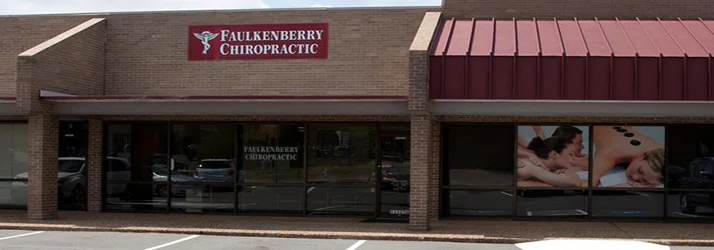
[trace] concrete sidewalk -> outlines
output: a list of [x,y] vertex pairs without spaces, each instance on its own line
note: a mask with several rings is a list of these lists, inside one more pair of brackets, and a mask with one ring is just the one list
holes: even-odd
[[161,233],[172,233],[271,237],[388,240],[414,240],[489,243],[516,243],[549,239],[577,238],[582,239],[629,239],[669,245],[714,246],[714,224],[640,223],[612,222],[508,221],[480,220],[444,220],[431,222],[431,231],[409,231],[407,224],[393,223],[373,223],[361,222],[365,218],[341,217],[284,217],[172,214],[59,212],[59,219],[43,221],[28,221],[24,211],[0,210],[0,229],[16,229],[54,231],[156,232]]

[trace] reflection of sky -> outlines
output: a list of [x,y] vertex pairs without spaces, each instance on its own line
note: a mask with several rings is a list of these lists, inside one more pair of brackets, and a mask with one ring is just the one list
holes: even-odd
[[[524,138],[529,142],[532,138],[536,137],[535,131],[532,128],[532,126],[518,126],[518,135]],[[588,154],[589,142],[589,126],[573,126],[583,131],[583,144],[585,147],[581,153],[584,154]],[[553,132],[559,127],[557,126],[541,126],[546,136],[548,137],[552,136]]]

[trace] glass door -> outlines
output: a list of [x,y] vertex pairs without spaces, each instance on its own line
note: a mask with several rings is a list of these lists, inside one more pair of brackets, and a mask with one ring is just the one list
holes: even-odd
[[410,149],[408,132],[400,132],[398,133],[383,133],[380,135],[379,150],[380,154],[378,159],[377,166],[378,174],[382,177],[377,179],[377,190],[379,190],[377,197],[378,202],[377,211],[378,217],[383,218],[401,218],[408,219],[409,215],[410,166]]

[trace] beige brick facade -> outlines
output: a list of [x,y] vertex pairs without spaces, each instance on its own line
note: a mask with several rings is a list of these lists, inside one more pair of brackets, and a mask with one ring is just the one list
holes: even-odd
[[[442,125],[450,123],[490,123],[513,124],[524,123],[713,124],[714,118],[649,117],[519,116],[442,116],[431,114],[429,92],[429,50],[440,21],[451,17],[499,18],[564,17],[592,18],[633,17],[706,17],[714,8],[714,3],[705,0],[679,1],[655,0],[597,1],[550,0],[444,0],[444,8],[379,8],[197,12],[132,13],[102,15],[0,16],[0,32],[19,36],[0,36],[0,95],[17,97],[16,105],[23,109],[23,116],[0,116],[0,120],[27,120],[29,124],[29,165],[28,217],[32,219],[46,219],[57,217],[57,184],[58,118],[53,112],[52,102],[40,99],[39,90],[48,90],[82,96],[379,96],[407,97],[405,115],[316,115],[152,116],[146,115],[71,117],[89,121],[87,210],[94,213],[102,210],[102,177],[104,126],[107,122],[138,121],[335,122],[339,123],[362,122],[410,123],[411,169],[409,228],[416,230],[427,230],[431,220],[439,219],[441,206],[442,154],[441,135]],[[265,24],[271,23],[330,23],[329,60],[311,60],[187,61],[189,25]]]

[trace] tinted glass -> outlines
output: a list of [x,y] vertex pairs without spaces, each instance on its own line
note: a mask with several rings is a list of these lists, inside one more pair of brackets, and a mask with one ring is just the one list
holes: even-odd
[[84,121],[61,121],[59,126],[59,157],[86,157],[88,152],[88,123]]
[[667,167],[668,177],[668,187],[671,189],[685,189],[692,190],[696,189],[705,190],[710,190],[714,189],[714,126],[673,126],[668,128],[668,141],[667,158],[669,162]]
[[285,124],[252,124],[243,126],[243,141],[241,153],[243,164],[242,174],[244,175],[244,182],[249,183],[300,183],[304,182],[303,153],[304,129],[303,125]]
[[714,219],[714,192],[668,192],[668,216],[680,219]]
[[136,123],[131,125],[123,124],[112,124],[107,127],[107,157],[105,161],[107,181],[119,181],[150,182],[154,181],[157,177],[154,173],[154,169],[168,167],[168,124],[164,123]]
[[27,124],[0,123],[0,178],[27,178],[28,155],[27,146],[27,138],[28,132]]
[[303,209],[304,191],[304,187],[277,187],[255,186],[239,186],[238,200],[239,198],[238,207],[239,211],[248,212],[250,211],[288,213],[301,213]]
[[513,165],[514,149],[514,126],[449,126],[444,129],[444,163],[448,173],[448,177],[443,185],[456,186],[495,187],[508,187],[513,185],[513,177],[514,169]]
[[376,165],[376,125],[351,125],[329,124],[317,124],[309,126],[308,145],[308,181],[315,183],[374,183],[373,175]]
[[614,190],[610,191],[593,191],[592,203],[593,211],[593,216],[602,217],[647,217],[658,218],[664,216],[664,193],[656,192],[625,191],[621,190]]
[[27,181],[18,181],[12,182],[8,181],[6,182],[0,181],[0,207],[23,207],[27,205]]
[[236,172],[235,153],[237,126],[232,124],[173,124],[172,129],[171,145],[172,151],[171,166],[172,174],[172,178],[181,181],[208,182],[214,184],[222,184],[233,185]]
[[464,216],[512,216],[512,190],[498,191],[457,190],[447,189],[444,192],[444,197],[448,197],[449,214],[455,216],[461,215]]
[[153,184],[149,183],[108,183],[105,189],[105,208],[110,211],[140,211],[163,210],[167,210],[167,197],[161,194],[161,191],[167,189],[167,184],[157,183]]
[[375,193],[373,188],[348,188],[326,187],[309,187],[307,196],[308,200],[308,214],[329,214],[352,213],[374,213],[375,209]]
[[68,160],[60,159],[58,162],[58,172],[76,173],[81,171],[85,161],[83,160]]
[[172,211],[178,211],[190,213],[213,212],[233,212],[235,204],[234,185],[214,185],[192,184],[191,183],[172,181],[171,194],[172,197],[171,204]]
[[518,190],[517,196],[518,208],[518,216],[529,217],[585,217],[588,215],[587,210],[587,192],[579,190]]

